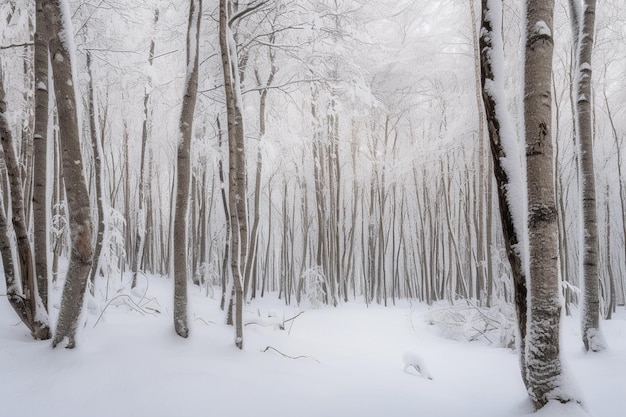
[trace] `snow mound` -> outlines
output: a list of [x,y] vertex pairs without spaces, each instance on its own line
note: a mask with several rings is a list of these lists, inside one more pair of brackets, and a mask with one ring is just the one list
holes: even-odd
[[581,405],[576,403],[566,403],[564,404],[557,401],[551,401],[545,406],[537,412],[527,415],[528,417],[532,416],[533,417],[591,417],[591,415],[585,411]]

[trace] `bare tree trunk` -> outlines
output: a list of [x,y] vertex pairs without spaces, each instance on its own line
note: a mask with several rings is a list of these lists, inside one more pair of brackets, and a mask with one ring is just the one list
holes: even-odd
[[604,317],[607,321],[612,318],[612,314],[615,310],[616,303],[615,280],[613,269],[611,253],[611,217],[609,193],[609,187],[607,184],[606,191],[606,199],[605,197],[606,205],[605,233],[606,259],[606,267],[608,272],[609,288],[609,301]]
[[71,21],[69,16],[63,16],[70,9],[65,0],[50,0],[44,9],[50,25],[50,52],[59,119],[60,136],[63,150],[63,172],[69,212],[69,219],[72,241],[70,261],[62,296],[57,328],[53,340],[53,348],[61,343],[67,348],[75,348],[78,326],[89,272],[91,268],[93,255],[90,203],[83,168],[78,126],[77,106],[72,68],[72,43],[64,34],[73,33],[72,28],[67,26]]
[[[33,139],[34,114],[33,101],[31,93],[35,86],[33,78],[33,69],[30,48],[24,47],[23,69],[24,77],[24,89],[23,96],[25,104],[25,108],[23,114],[24,119],[22,122],[20,149],[20,159],[21,175],[23,187],[25,220],[29,228],[32,208],[34,165],[34,146]],[[32,37],[33,33],[32,18],[28,17],[28,29],[29,37]]]
[[[231,233],[230,220],[230,216],[228,204],[228,200],[226,194],[225,179],[223,165],[223,158],[221,155],[218,164],[218,172],[220,183],[220,191],[223,209],[226,222],[224,255],[222,260],[221,275],[221,298],[220,307],[224,311],[227,297],[228,263],[230,248],[230,239]],[[221,149],[222,141],[222,131],[219,117],[216,118],[216,123],[218,134],[218,145]],[[229,318],[232,324],[232,317]]]
[[557,211],[554,190],[553,153],[551,130],[552,109],[551,105],[553,40],[552,38],[554,0],[526,0],[526,31],[524,93],[524,113],[527,165],[529,251],[529,319],[526,343],[526,359],[528,392],[536,408],[541,408],[553,399],[563,403],[576,400],[563,384],[559,334],[561,309],[558,264]]
[[[258,278],[254,272],[257,270],[258,258],[258,246],[259,242],[258,231],[260,219],[260,208],[261,186],[262,172],[263,164],[261,144],[264,138],[266,131],[266,107],[268,88],[272,83],[277,69],[275,65],[274,55],[271,45],[268,48],[268,56],[270,63],[270,70],[265,83],[261,82],[259,71],[255,69],[255,75],[258,86],[264,85],[266,87],[259,90],[259,138],[255,174],[254,197],[254,213],[252,229],[250,236],[250,242],[251,246],[245,270],[244,287],[245,292],[250,291],[250,285],[253,299],[255,297]],[[269,36],[270,45],[275,41],[275,34],[271,33]]]
[[174,217],[174,240],[176,244],[174,248],[174,326],[177,334],[182,337],[188,337],[189,330],[187,311],[187,230],[191,167],[190,152],[193,129],[193,122],[198,84],[199,34],[202,9],[202,0],[190,0],[190,6],[187,37],[187,75],[179,128],[180,139],[178,144],[176,202]]
[[[626,261],[626,192],[622,175],[623,170],[622,167],[623,163],[621,149],[621,144],[624,140],[619,140],[619,135],[616,128],[610,104],[609,103],[605,87],[603,94],[607,112],[607,114],[610,124],[615,146],[617,171],[619,184],[619,192],[620,210],[622,227],[621,234],[624,243],[623,248],[623,260]],[[624,284],[623,279],[619,281],[622,291],[624,288]],[[622,293],[623,299],[626,294]]]
[[[66,240],[65,235],[67,217],[65,210],[65,188],[63,184],[62,165],[61,157],[60,142],[57,131],[54,129],[53,138],[53,146],[54,150],[53,155],[54,166],[53,183],[53,195],[52,199],[53,209],[53,217],[54,239],[53,243],[52,282],[56,284],[59,271],[59,258],[63,252]],[[53,120],[57,120],[56,113]]]
[[90,273],[89,279],[91,296],[95,294],[95,279],[99,275],[101,268],[100,257],[102,250],[106,223],[104,207],[104,200],[102,179],[103,175],[102,164],[102,147],[96,124],[95,96],[94,85],[94,76],[91,64],[91,54],[88,50],[86,56],[89,76],[88,89],[88,106],[91,143],[94,161],[94,171],[95,189],[97,212],[97,228],[93,260],[93,264]]
[[599,321],[600,314],[599,301],[599,262],[598,258],[599,246],[593,153],[593,134],[592,127],[591,90],[592,74],[591,59],[594,37],[595,16],[596,0],[583,0],[583,13],[575,12],[580,6],[579,0],[570,0],[570,7],[572,11],[572,27],[574,31],[581,30],[575,36],[578,40],[577,45],[575,83],[574,89],[576,100],[577,136],[579,148],[579,173],[582,203],[582,218],[583,238],[581,242],[582,282],[584,289],[582,321],[582,337],[585,350],[597,352],[605,349],[605,341],[600,330]]
[[[146,232],[146,212],[145,208],[146,200],[145,194],[147,169],[146,168],[146,151],[149,134],[149,111],[148,109],[150,94],[146,89],[143,102],[144,118],[142,126],[142,139],[140,169],[140,175],[138,187],[138,208],[134,250],[132,264],[132,269],[133,275],[131,285],[134,288],[137,282],[137,276],[141,268],[142,264]],[[148,62],[151,67],[153,65],[155,46],[154,37],[151,41]],[[158,22],[159,16],[159,9],[155,7],[153,23],[155,27]]]
[[33,228],[35,263],[35,270],[39,295],[46,310],[48,305],[48,253],[49,249],[48,234],[48,202],[46,196],[47,184],[47,150],[48,140],[47,136],[49,113],[49,96],[48,92],[49,58],[48,40],[49,34],[43,7],[44,0],[36,0],[35,62],[35,122],[33,139],[34,145],[33,163],[34,167],[33,180]]
[[229,151],[229,201],[231,232],[231,267],[234,285],[235,319],[235,343],[239,350],[243,348],[243,283],[248,244],[248,232],[246,200],[246,167],[243,116],[243,105],[241,96],[240,73],[238,65],[237,48],[233,35],[231,26],[234,21],[253,10],[257,5],[239,12],[234,16],[229,16],[228,0],[220,0],[220,26],[219,35],[223,69],[228,125]]
[[506,103],[497,103],[498,93],[504,91],[504,74],[501,68],[497,67],[497,62],[503,62],[504,54],[501,36],[502,22],[496,18],[501,15],[501,0],[482,0],[482,10],[480,39],[479,43],[481,54],[481,79],[483,103],[486,115],[494,172],[496,178],[501,225],[503,233],[507,257],[510,264],[514,290],[514,296],[518,325],[518,343],[520,355],[520,367],[524,383],[528,387],[526,372],[527,289],[520,245],[522,244],[520,225],[523,220],[514,218],[515,197],[509,194],[512,181],[516,173],[508,171],[516,166],[519,171],[517,177],[521,177],[521,161],[512,146],[516,146],[517,141],[510,126],[511,118],[507,111]]
[[6,116],[7,106],[0,61],[0,139],[9,180],[12,215],[12,222],[17,242],[18,267],[19,275],[16,273],[12,257],[10,238],[8,233],[7,220],[4,211],[4,202],[0,215],[0,251],[2,255],[8,300],[20,318],[29,329],[34,338],[43,340],[51,338],[47,312],[43,304],[39,299],[35,274],[32,248],[30,243],[25,215],[23,190],[19,166],[8,121]]

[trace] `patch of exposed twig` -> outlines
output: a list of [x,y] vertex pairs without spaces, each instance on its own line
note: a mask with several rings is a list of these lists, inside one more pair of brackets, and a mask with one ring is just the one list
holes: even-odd
[[283,320],[282,328],[284,331],[285,323],[292,321],[290,322],[292,322],[290,326],[288,332],[288,336],[290,333],[296,318],[300,316],[300,315],[304,313],[304,311],[302,311],[296,315],[295,316],[285,320]]
[[277,349],[270,346],[268,346],[261,352],[267,352],[268,350],[272,350],[278,353],[284,357],[291,359],[309,359],[313,360],[318,363],[320,363],[320,361],[312,357],[307,356],[303,355],[295,356],[290,356],[283,353],[278,350]]
[[193,320],[196,321],[200,321],[205,324],[205,325],[210,326],[210,324],[215,324],[215,322],[211,321],[204,320],[204,319],[200,317],[197,317]]
[[[107,309],[112,303],[118,299],[125,299],[124,304],[128,306],[137,311],[143,315],[147,314],[155,316],[156,313],[148,311],[134,301],[129,295],[125,294],[120,294],[109,301],[106,305],[102,310],[98,318],[93,325],[94,329],[101,319]],[[158,314],[158,310],[152,308],[148,308],[148,310],[156,311]]]

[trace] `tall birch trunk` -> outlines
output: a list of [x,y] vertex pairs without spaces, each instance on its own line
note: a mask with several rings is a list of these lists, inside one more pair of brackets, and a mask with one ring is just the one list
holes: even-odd
[[591,63],[594,35],[596,0],[582,0],[583,8],[581,15],[579,0],[570,0],[572,27],[574,34],[576,50],[576,68],[574,80],[575,102],[576,109],[575,114],[577,120],[575,124],[577,128],[579,173],[582,203],[582,226],[583,232],[581,245],[581,283],[584,289],[582,320],[582,339],[585,350],[597,352],[605,349],[605,341],[600,330],[599,321],[600,314],[599,301],[599,247],[593,150],[593,129],[591,99],[592,68]]
[[228,128],[229,160],[229,208],[231,232],[231,267],[234,286],[235,344],[239,349],[243,349],[243,283],[248,244],[248,232],[246,200],[246,191],[247,187],[243,115],[243,110],[236,45],[231,26],[233,21],[252,10],[247,9],[238,13],[234,16],[229,16],[229,0],[220,0],[219,19],[219,36],[224,79]]
[[74,348],[89,272],[91,268],[93,253],[90,202],[83,169],[78,122],[77,106],[72,68],[73,46],[70,39],[65,38],[67,33],[73,33],[69,12],[69,7],[66,0],[50,0],[45,7],[45,12],[48,19],[51,34],[49,47],[52,65],[55,94],[57,102],[65,188],[67,196],[69,215],[69,226],[71,233],[71,249],[70,260],[62,296],[57,328],[53,340],[53,348],[62,343],[66,348]]
[[561,308],[558,263],[557,213],[554,190],[553,151],[551,126],[552,114],[551,82],[553,49],[554,42],[552,34],[554,0],[526,0],[525,58],[524,65],[524,112],[528,201],[529,287],[529,313],[526,344],[526,375],[529,394],[537,409],[551,401],[568,402],[576,400],[563,384],[563,371],[561,362],[559,337]]
[[187,37],[187,73],[179,129],[179,138],[177,160],[177,177],[176,198],[174,218],[174,240],[176,244],[174,248],[174,326],[177,334],[182,337],[188,337],[189,330],[187,311],[187,230],[191,167],[190,152],[193,127],[193,122],[198,85],[198,64],[200,23],[202,11],[202,0],[190,0],[190,6]]

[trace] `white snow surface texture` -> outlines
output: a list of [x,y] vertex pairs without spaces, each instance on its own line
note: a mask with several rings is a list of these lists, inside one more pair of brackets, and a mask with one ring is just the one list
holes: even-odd
[[[225,325],[216,290],[214,298],[203,294],[198,287],[190,286],[192,333],[186,340],[175,335],[172,324],[172,281],[151,276],[140,290],[131,292],[123,282],[110,283],[108,301],[104,301],[103,289],[98,289],[76,350],[52,349],[49,342],[34,342],[3,296],[0,301],[0,416],[127,417],[190,417],[197,416],[234,417],[344,417],[436,417],[579,416],[612,417],[624,415],[623,395],[626,378],[626,311],[620,310],[614,320],[602,322],[610,350],[600,354],[582,353],[577,317],[564,319],[563,352],[569,370],[584,395],[584,410],[574,405],[550,404],[534,415],[521,380],[516,352],[491,346],[484,342],[459,342],[443,338],[438,330],[424,321],[428,306],[402,302],[386,307],[351,302],[340,306],[306,310],[281,330],[275,325],[304,311],[271,297],[254,301],[245,307],[246,321],[244,351],[234,348],[234,329]],[[435,378],[431,380],[404,371],[403,354],[408,351],[415,352]],[[57,314],[60,288],[55,289],[51,302],[53,319]],[[138,306],[129,308],[131,298]]]

